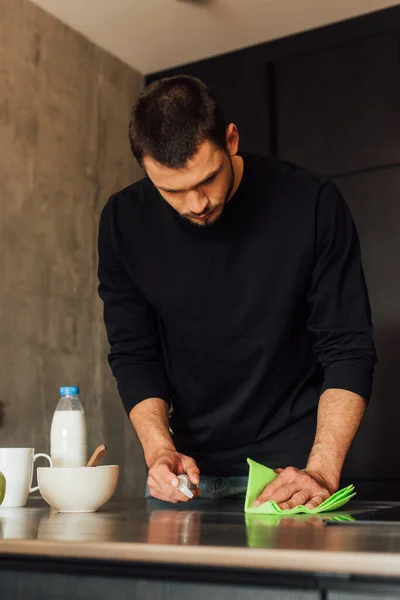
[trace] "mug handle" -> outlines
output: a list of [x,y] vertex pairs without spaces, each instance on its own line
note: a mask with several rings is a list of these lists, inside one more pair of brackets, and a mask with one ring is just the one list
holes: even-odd
[[[35,463],[36,459],[40,457],[44,457],[45,458],[49,461],[50,465],[50,467],[53,467],[53,465],[51,457],[46,454],[42,453],[37,453],[39,454],[34,455],[33,459],[33,463]],[[39,488],[39,486],[35,486],[37,487],[31,487],[29,493],[31,493],[38,490]]]

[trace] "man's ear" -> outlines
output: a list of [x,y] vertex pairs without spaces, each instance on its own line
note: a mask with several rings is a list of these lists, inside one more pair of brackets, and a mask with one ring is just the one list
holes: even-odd
[[237,126],[234,123],[230,123],[226,130],[226,143],[228,152],[232,158],[234,156],[237,154],[239,147],[239,134]]

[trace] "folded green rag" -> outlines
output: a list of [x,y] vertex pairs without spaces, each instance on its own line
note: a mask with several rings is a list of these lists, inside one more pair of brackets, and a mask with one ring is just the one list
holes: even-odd
[[275,515],[293,515],[301,513],[312,514],[316,514],[322,512],[329,512],[337,509],[345,505],[355,494],[353,484],[347,487],[338,491],[314,509],[310,509],[304,505],[297,506],[291,509],[282,510],[275,501],[268,501],[257,507],[253,507],[252,504],[262,492],[265,487],[277,478],[278,475],[271,469],[260,464],[253,460],[248,458],[247,461],[249,465],[249,474],[244,509],[246,513],[253,513]]

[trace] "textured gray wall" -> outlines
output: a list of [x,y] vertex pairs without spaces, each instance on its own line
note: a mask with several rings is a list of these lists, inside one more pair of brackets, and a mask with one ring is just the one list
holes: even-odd
[[48,451],[51,418],[57,403],[59,385],[80,384],[83,404],[87,412],[90,448],[104,441],[109,447],[108,462],[117,462],[122,469],[119,491],[128,494],[140,492],[143,484],[144,470],[140,448],[120,403],[106,360],[107,347],[96,288],[96,242],[98,218],[103,205],[110,194],[141,176],[131,157],[127,137],[127,123],[130,107],[143,85],[143,77],[26,0],[0,0],[0,371],[0,398],[1,408],[0,445],[32,446],[39,451]]

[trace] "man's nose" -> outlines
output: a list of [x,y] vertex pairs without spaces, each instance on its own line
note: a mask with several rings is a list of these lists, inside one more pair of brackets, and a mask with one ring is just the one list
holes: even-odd
[[188,210],[192,213],[197,215],[201,215],[206,209],[208,205],[208,200],[200,191],[196,190],[191,190],[187,198],[187,204]]

